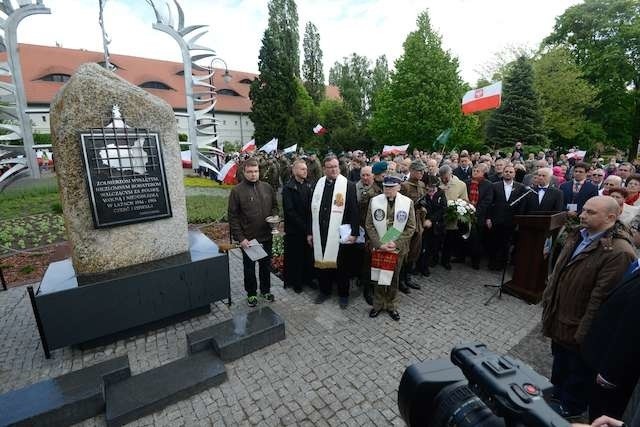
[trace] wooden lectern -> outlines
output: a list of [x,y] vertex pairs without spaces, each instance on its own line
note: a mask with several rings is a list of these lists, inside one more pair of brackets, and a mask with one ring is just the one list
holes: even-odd
[[522,299],[532,304],[538,303],[545,288],[548,271],[548,260],[543,253],[546,239],[551,236],[555,236],[557,232],[566,222],[566,212],[553,213],[547,212],[537,212],[529,215],[515,215],[514,220],[519,227],[518,238],[515,253],[515,267],[512,280],[504,284],[504,292]]

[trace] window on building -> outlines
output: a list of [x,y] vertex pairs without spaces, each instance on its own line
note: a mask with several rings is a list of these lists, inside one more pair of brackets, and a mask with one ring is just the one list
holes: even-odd
[[235,91],[231,89],[221,89],[216,91],[218,95],[233,96],[241,96],[240,94]]
[[175,73],[177,74],[175,75],[184,76],[184,70],[181,70]]
[[139,85],[139,87],[144,88],[151,89],[172,90],[174,90],[163,82],[155,81],[148,81]]
[[240,79],[239,83],[247,84],[251,84],[253,82],[249,79],[246,78],[241,80]]
[[45,81],[63,83],[67,82],[70,78],[71,76],[68,74],[56,73],[52,73],[54,74],[49,74],[44,76],[40,78],[40,80]]
[[226,125],[226,120],[223,120],[223,125]]
[[238,125],[238,121],[237,120],[233,123],[237,126]]
[[46,116],[42,115],[44,116],[41,116],[42,120],[42,122],[46,122]]

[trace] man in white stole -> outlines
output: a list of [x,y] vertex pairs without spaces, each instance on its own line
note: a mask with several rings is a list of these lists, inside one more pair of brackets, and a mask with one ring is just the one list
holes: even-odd
[[[382,284],[387,282],[383,280],[385,272],[372,269],[372,281],[379,281],[374,290],[373,307],[369,314],[370,318],[377,317],[382,310],[386,310],[394,321],[398,321],[400,316],[397,310],[398,300],[398,282],[400,270],[409,250],[410,242],[416,228],[415,213],[413,203],[411,199],[398,193],[402,179],[396,176],[388,176],[384,178],[383,187],[384,193],[371,199],[366,220],[365,227],[370,240],[372,249],[383,251],[398,251],[398,260],[389,285]],[[380,242],[391,226],[401,232],[400,236],[395,240],[384,244]]]
[[320,288],[320,292],[315,302],[320,305],[330,297],[333,281],[337,283],[341,309],[348,306],[349,284],[346,270],[340,266],[349,264],[341,250],[340,233],[340,225],[345,224],[351,225],[351,234],[342,244],[353,244],[359,232],[359,215],[355,185],[339,173],[339,162],[335,156],[331,155],[325,158],[323,162],[324,176],[319,179],[315,187],[311,202],[312,230],[312,235],[308,236],[309,244],[313,246],[314,256],[314,265],[317,270]]

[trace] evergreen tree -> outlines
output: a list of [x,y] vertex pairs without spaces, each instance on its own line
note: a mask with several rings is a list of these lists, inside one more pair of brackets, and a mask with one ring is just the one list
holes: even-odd
[[487,125],[487,139],[490,144],[500,147],[512,146],[515,142],[520,141],[530,145],[543,145],[547,142],[542,129],[542,117],[537,94],[534,88],[533,79],[533,69],[531,63],[522,55],[515,62],[508,70],[503,85],[502,105],[492,115]]
[[345,105],[353,114],[358,124],[363,125],[369,117],[370,112],[371,78],[370,61],[365,57],[354,53],[349,57],[344,57],[342,63],[336,62],[330,70],[329,83],[336,86],[340,89],[340,93]]
[[477,121],[461,116],[460,101],[464,91],[463,83],[458,74],[458,61],[442,48],[441,37],[431,27],[427,11],[420,13],[417,19],[417,29],[409,34],[404,43],[404,53],[395,63],[396,72],[391,74],[391,80],[376,98],[375,109],[370,125],[371,133],[379,144],[399,144],[409,143],[412,148],[430,149],[437,136],[445,129],[453,128],[450,144],[459,145],[468,142],[464,139],[473,134],[469,129],[477,125]]
[[308,22],[305,28],[305,32],[303,41],[304,59],[302,70],[304,85],[308,93],[317,105],[324,97],[325,93],[324,75],[322,59],[323,53],[320,47],[320,36],[316,27],[312,22]]

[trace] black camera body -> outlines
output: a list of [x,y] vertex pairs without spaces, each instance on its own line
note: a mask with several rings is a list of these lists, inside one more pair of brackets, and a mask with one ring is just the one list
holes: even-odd
[[549,407],[545,400],[553,388],[549,381],[521,361],[489,351],[485,345],[480,343],[457,346],[451,351],[451,360],[441,359],[414,364],[406,369],[401,380],[398,393],[398,404],[401,416],[409,426],[526,426],[569,426],[568,422]]

